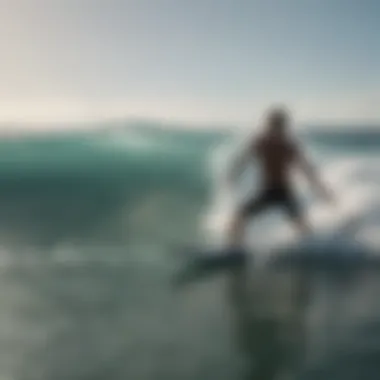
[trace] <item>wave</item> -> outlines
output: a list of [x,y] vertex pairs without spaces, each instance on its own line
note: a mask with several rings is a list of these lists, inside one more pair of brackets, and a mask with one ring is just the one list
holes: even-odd
[[[222,244],[225,223],[239,200],[255,187],[255,171],[247,171],[237,194],[230,195],[223,177],[241,136],[232,129],[186,129],[171,125],[137,122],[110,124],[97,131],[12,139],[0,143],[0,205],[2,209],[0,220],[0,239],[5,244],[23,241],[49,245],[60,244],[64,241],[103,242],[110,244],[133,244],[138,241],[160,246],[201,241],[212,241]],[[355,138],[343,131],[336,132],[331,139],[331,132],[312,132],[301,134],[317,159],[323,175],[337,193],[340,205],[336,210],[326,208],[301,190],[317,235],[326,240],[329,233],[336,236],[348,219],[361,220],[353,237],[373,249],[379,246],[374,232],[379,224],[378,173],[379,156],[372,149],[371,154],[363,154],[370,140],[373,146],[380,146],[380,137],[372,131],[369,137]],[[263,250],[283,246],[293,240],[291,232],[278,215],[269,215],[254,223],[248,235],[250,244]],[[269,228],[272,232],[270,242],[262,238],[262,231]],[[201,224],[204,217],[214,223]],[[337,150],[327,149],[334,146]]]

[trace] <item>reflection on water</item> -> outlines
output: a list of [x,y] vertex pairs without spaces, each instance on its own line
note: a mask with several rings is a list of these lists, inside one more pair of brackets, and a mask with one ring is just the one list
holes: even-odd
[[289,273],[275,273],[268,271],[257,273],[249,274],[247,268],[243,267],[235,270],[231,274],[229,282],[230,290],[229,298],[231,307],[234,311],[234,320],[237,343],[247,358],[250,364],[248,379],[273,379],[278,375],[284,376],[293,374],[299,369],[304,351],[306,296],[308,284],[301,274]]
[[318,272],[272,271],[244,266],[174,289],[170,281],[172,267],[144,259],[125,262],[113,261],[111,251],[109,260],[57,263],[46,261],[2,263],[0,277],[0,365],[2,378],[7,379],[158,379],[334,379],[359,378],[359,373],[366,373],[366,379],[378,378],[380,350],[379,298],[380,278],[376,272],[352,272],[343,274]]

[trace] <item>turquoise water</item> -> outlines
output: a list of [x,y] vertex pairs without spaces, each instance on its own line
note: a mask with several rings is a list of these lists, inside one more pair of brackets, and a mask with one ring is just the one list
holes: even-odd
[[[274,379],[281,374],[300,379],[357,379],[361,373],[367,379],[378,379],[380,347],[378,294],[380,283],[377,272],[354,271],[347,274],[302,274],[269,272],[263,269],[248,268],[246,272],[222,273],[180,289],[173,286],[173,275],[181,263],[176,254],[178,247],[203,241],[206,235],[198,223],[215,197],[215,174],[210,163],[221,144],[229,144],[234,138],[231,130],[207,132],[172,129],[152,123],[104,128],[97,132],[39,136],[2,141],[0,147],[0,376],[5,379],[241,379]],[[345,212],[354,211],[361,217],[354,234],[341,236],[339,242],[346,243],[353,239],[365,249],[377,250],[376,232],[380,221],[378,194],[380,133],[357,127],[356,132],[316,132],[303,135],[323,174],[341,194],[345,205],[336,219],[329,214],[326,220],[332,219],[331,230],[338,229]],[[311,204],[311,216],[315,215],[316,231],[323,227],[325,219],[317,223],[321,206],[316,202]],[[257,221],[256,234],[264,236]],[[327,247],[336,242],[327,237]]]

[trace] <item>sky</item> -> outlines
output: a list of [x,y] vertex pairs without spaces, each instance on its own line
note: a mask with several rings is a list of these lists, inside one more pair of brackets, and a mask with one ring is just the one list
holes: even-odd
[[0,122],[58,122],[96,120],[107,118],[142,117],[195,122],[245,123],[259,116],[269,105],[280,103],[288,106],[299,121],[371,122],[380,123],[380,0],[0,0]]

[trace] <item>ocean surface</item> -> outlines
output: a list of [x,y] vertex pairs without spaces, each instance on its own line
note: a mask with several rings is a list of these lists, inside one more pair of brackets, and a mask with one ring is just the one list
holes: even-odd
[[[244,174],[234,193],[225,182],[226,169],[243,138],[232,129],[198,130],[147,122],[118,122],[93,131],[34,135],[3,139],[0,143],[0,380],[93,380],[268,379],[380,379],[380,275],[377,270],[350,267],[350,271],[269,270],[263,265],[252,265],[236,270],[224,271],[180,287],[172,280],[185,261],[179,254],[183,247],[223,244],[223,233],[229,214],[256,185],[254,169]],[[306,128],[299,137],[339,201],[334,206],[321,203],[298,177],[300,196],[314,228],[314,235],[306,242],[297,240],[282,215],[274,212],[252,221],[247,236],[247,245],[252,249],[252,257],[260,263],[275,252],[300,248],[305,252],[343,257],[368,255],[376,257],[380,244],[380,129],[361,126],[346,128]]]

